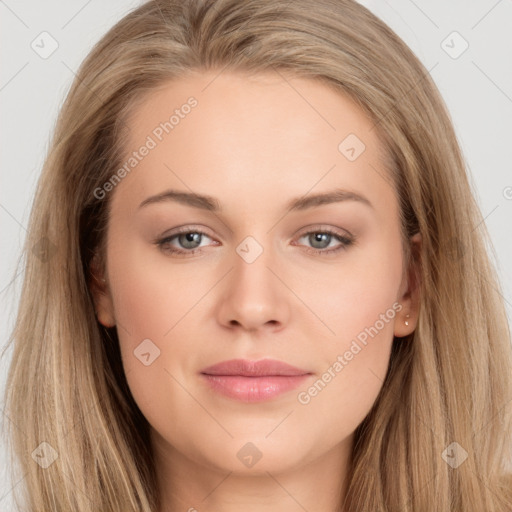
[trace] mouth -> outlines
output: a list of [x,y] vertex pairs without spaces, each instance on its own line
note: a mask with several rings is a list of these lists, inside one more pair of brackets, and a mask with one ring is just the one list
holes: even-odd
[[244,402],[260,402],[268,400],[298,387],[303,381],[313,374],[306,370],[298,368],[277,360],[265,359],[258,361],[236,359],[222,362],[204,369],[200,373],[211,389],[225,396]]

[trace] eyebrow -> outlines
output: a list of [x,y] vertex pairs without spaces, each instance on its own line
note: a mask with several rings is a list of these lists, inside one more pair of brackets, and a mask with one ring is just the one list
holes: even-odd
[[[335,189],[331,191],[298,197],[288,202],[286,209],[290,211],[301,211],[323,205],[347,201],[353,201],[358,202],[367,206],[373,208],[372,203],[365,197],[355,192],[341,189]],[[139,208],[152,204],[170,201],[213,212],[221,212],[222,210],[219,202],[216,198],[206,195],[199,194],[191,192],[185,192],[174,190],[167,190],[159,194],[147,198],[140,203]]]

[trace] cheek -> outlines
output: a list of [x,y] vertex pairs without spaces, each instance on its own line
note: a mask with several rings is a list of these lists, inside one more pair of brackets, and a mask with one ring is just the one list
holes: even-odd
[[308,303],[313,306],[326,327],[323,331],[326,339],[331,339],[339,348],[375,324],[380,332],[376,335],[388,339],[392,337],[394,319],[399,308],[398,299],[402,276],[402,256],[400,240],[398,236],[391,243],[383,237],[363,250],[348,252],[334,265],[317,266],[314,273],[314,279],[297,279],[295,291]]
[[[388,368],[390,353],[393,341],[394,322],[402,307],[398,300],[402,274],[402,257],[400,240],[397,235],[394,245],[383,241],[361,255],[346,258],[334,273],[332,267],[316,274],[314,287],[312,287],[307,300],[317,308],[322,321],[334,334],[325,328],[323,336],[317,346],[324,362],[324,367],[317,379],[307,387],[302,388],[297,400],[312,417],[329,418],[333,425],[342,426],[350,433],[364,419],[375,401],[382,386]],[[303,297],[308,292],[303,288]]]
[[188,314],[201,297],[208,289],[212,280],[211,270],[203,268],[201,272],[193,271],[191,266],[173,263],[155,248],[149,248],[136,241],[123,253],[112,251],[111,266],[109,273],[112,284],[112,290],[116,320],[135,342],[147,338],[162,340],[165,335]]
[[[199,272],[183,261],[184,265],[170,261],[156,250],[138,242],[123,244],[125,251],[118,251],[119,243],[113,236],[109,258],[109,278],[111,282],[115,316],[123,366],[129,386],[135,400],[148,420],[156,424],[175,410],[186,407],[191,398],[176,383],[185,381],[194,370],[192,354],[202,353],[200,345],[205,340],[198,330],[198,316],[204,303],[200,300],[216,282],[212,269],[205,266]],[[129,237],[119,237],[125,240]]]
[[165,266],[151,265],[147,259],[140,258],[135,249],[117,259],[116,269],[109,273],[113,286],[114,305],[122,362],[128,385],[135,401],[150,424],[156,426],[164,431],[169,423],[169,418],[175,417],[177,411],[186,409],[191,399],[178,383],[184,383],[190,370],[190,352],[196,350],[193,345],[190,327],[194,312],[191,308],[198,299],[198,293],[190,281],[183,281],[175,269],[173,276],[165,276]]

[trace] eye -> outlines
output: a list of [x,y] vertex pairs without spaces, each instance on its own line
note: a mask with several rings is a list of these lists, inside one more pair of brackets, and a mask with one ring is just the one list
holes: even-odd
[[[179,229],[177,233],[165,237],[154,242],[163,252],[172,254],[178,256],[191,256],[202,250],[202,242],[208,239],[214,242],[214,245],[219,245],[219,242],[215,241],[206,233],[200,229],[196,229],[191,226],[186,226]],[[298,240],[306,239],[306,243],[312,244],[311,247],[306,247],[306,252],[324,255],[338,252],[348,247],[355,241],[355,237],[338,232],[329,228],[325,229],[321,229],[306,232],[301,235]],[[292,245],[304,245],[295,243]]]
[[316,231],[310,231],[301,235],[298,240],[305,239],[313,247],[307,248],[309,252],[315,254],[325,254],[334,253],[347,248],[349,246],[355,241],[354,237],[341,234],[331,229],[323,229]]
[[194,229],[189,226],[181,228],[178,233],[166,237],[156,241],[156,245],[163,251],[169,253],[186,256],[192,255],[200,251],[201,243],[205,238],[212,240],[205,232],[197,229]]

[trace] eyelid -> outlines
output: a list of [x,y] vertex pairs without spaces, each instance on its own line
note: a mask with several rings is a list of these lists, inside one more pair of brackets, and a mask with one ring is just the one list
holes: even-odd
[[163,239],[170,238],[179,234],[192,232],[196,233],[201,233],[213,239],[214,237],[209,229],[203,226],[199,225],[193,225],[187,224],[185,225],[179,226],[168,231],[163,233],[162,235],[158,236],[155,242]]
[[[318,233],[329,234],[339,240],[340,244],[334,248],[328,249],[317,249],[310,247],[303,246],[302,244],[292,244],[304,247],[306,252],[318,255],[324,254],[326,256],[332,253],[336,253],[355,243],[356,237],[346,230],[326,225],[317,224],[313,224],[303,228],[293,236],[293,240],[299,239],[309,234]],[[183,225],[171,230],[168,234],[163,234],[152,242],[159,246],[162,250],[178,256],[191,256],[198,252],[202,252],[203,248],[199,247],[191,250],[180,249],[175,247],[172,250],[163,248],[165,244],[170,243],[169,239],[174,238],[183,233],[198,233],[204,235],[218,243],[218,240],[209,234],[209,230],[199,225]]]
[[356,237],[346,229],[339,228],[324,224],[312,224],[300,229],[298,233],[294,235],[294,238],[303,236],[312,232],[329,232],[338,236],[353,239]]
[[[323,224],[312,224],[302,228],[292,236],[294,238],[299,237],[312,232],[331,232],[340,236],[345,236],[348,238],[356,238],[347,229],[337,228]],[[172,229],[169,233],[165,233],[158,237],[158,239],[167,238],[178,234],[192,232],[197,232],[205,234],[211,238],[215,238],[211,233],[211,231],[203,226],[191,224],[186,224]]]

